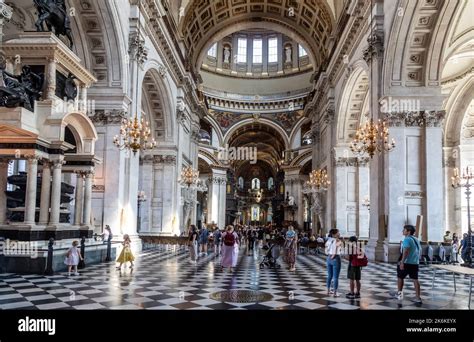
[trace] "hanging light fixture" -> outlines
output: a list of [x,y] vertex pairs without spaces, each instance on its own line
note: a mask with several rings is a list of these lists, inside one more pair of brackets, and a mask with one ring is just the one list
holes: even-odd
[[153,137],[149,142],[149,138],[151,134],[151,130],[148,123],[143,118],[139,120],[136,114],[133,119],[123,118],[121,123],[120,134],[115,136],[113,141],[116,146],[121,149],[126,149],[130,150],[135,154],[140,150],[146,150],[155,148],[157,144]]
[[314,170],[309,174],[310,179],[306,183],[307,186],[311,192],[317,192],[326,191],[329,187],[331,183],[328,176],[327,171],[324,169],[317,169],[319,170]]
[[[138,119],[139,107],[137,97],[136,95],[135,103],[136,101],[135,116],[132,118],[123,118],[121,124],[120,133],[114,137],[113,142],[119,149],[125,149],[130,150],[135,154],[139,151],[149,150],[154,148],[158,145],[153,137],[150,141],[151,130],[149,123],[142,118]],[[137,43],[140,47],[140,40],[141,34],[140,30],[141,22],[141,0],[138,3],[138,22]],[[138,92],[138,68],[137,66],[136,84],[135,91]]]
[[181,174],[179,181],[181,184],[187,186],[189,189],[189,187],[198,185],[199,181],[199,171],[194,169],[190,166],[187,167],[182,169]]
[[[370,106],[371,117],[370,121],[360,126],[356,132],[354,140],[350,143],[350,148],[353,153],[360,156],[367,155],[372,159],[376,153],[391,152],[395,147],[395,141],[393,138],[390,142],[388,124],[383,120],[374,121],[373,117],[374,113],[371,104]],[[370,24],[369,51],[370,54],[373,48],[372,44],[376,43],[376,41],[372,27],[373,16],[372,15],[373,1],[371,0],[371,15]],[[372,101],[372,91],[373,79],[372,68],[370,68],[370,76],[369,101]]]

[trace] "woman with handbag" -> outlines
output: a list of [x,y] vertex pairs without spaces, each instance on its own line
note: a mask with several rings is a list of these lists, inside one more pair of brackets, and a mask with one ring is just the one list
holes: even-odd
[[[346,298],[351,299],[356,299],[360,298],[361,282],[361,268],[367,265],[367,258],[362,251],[357,245],[358,240],[356,236],[349,237],[348,260],[349,260],[347,277],[350,279],[350,293],[346,294]],[[358,290],[355,293],[355,287]]]

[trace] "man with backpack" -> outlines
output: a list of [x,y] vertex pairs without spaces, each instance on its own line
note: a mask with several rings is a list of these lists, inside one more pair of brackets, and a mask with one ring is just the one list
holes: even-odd
[[422,304],[422,301],[420,296],[421,292],[420,288],[420,284],[418,280],[419,263],[421,248],[420,242],[414,235],[416,228],[411,225],[404,225],[403,234],[405,237],[402,244],[402,253],[400,257],[397,269],[398,285],[398,291],[394,296],[399,300],[403,300],[403,292],[404,280],[407,275],[413,280],[416,293],[415,303]]
[[213,234],[214,245],[214,249],[215,257],[219,256],[220,255],[220,251],[221,239],[222,235],[220,230],[217,226]]

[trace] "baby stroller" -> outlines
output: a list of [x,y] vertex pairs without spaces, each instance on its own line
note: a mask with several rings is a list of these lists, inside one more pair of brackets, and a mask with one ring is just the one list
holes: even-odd
[[259,265],[260,269],[262,269],[266,267],[271,268],[279,268],[282,266],[281,265],[277,263],[280,253],[279,247],[274,242],[267,247],[267,249],[266,253],[263,259],[260,263]]

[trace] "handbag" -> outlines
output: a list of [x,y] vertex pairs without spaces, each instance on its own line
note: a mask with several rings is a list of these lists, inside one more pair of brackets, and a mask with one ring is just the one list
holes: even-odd
[[368,259],[365,254],[361,257],[358,256],[360,255],[353,255],[351,259],[351,266],[356,267],[364,267],[368,265]]

